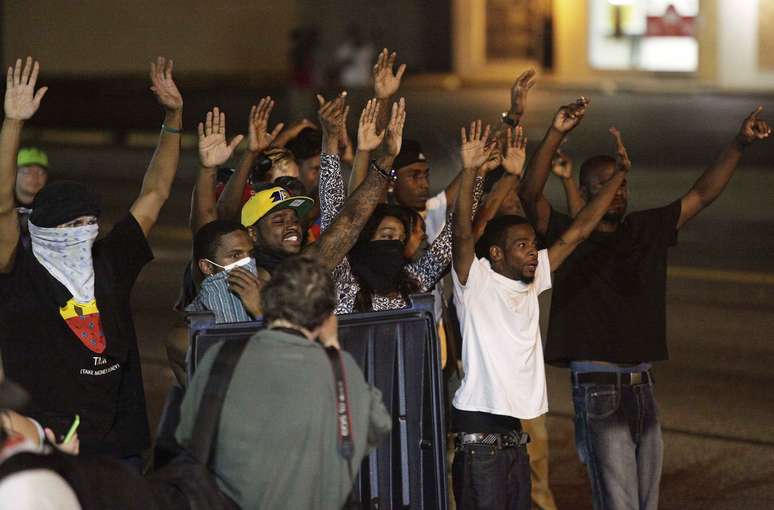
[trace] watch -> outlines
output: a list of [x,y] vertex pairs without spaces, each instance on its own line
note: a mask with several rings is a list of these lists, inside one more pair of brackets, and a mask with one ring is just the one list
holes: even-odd
[[506,111],[501,113],[501,121],[506,124],[514,128],[518,126],[519,122],[518,120],[514,120],[509,116],[509,112]]

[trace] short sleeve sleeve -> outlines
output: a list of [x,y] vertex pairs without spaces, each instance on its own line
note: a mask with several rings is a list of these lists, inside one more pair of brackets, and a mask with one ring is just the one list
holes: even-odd
[[153,259],[153,254],[146,237],[133,215],[130,213],[118,222],[114,226],[107,236],[99,242],[100,255],[115,269],[115,273],[127,287],[131,287],[136,280],[142,268]]
[[540,294],[545,291],[550,289],[552,285],[551,280],[551,270],[549,258],[547,249],[543,249],[538,252],[538,266],[535,275],[534,281],[537,294]]
[[488,261],[484,259],[474,258],[469,271],[467,282],[463,285],[459,280],[457,273],[453,267],[451,272],[454,286],[454,295],[457,302],[464,303],[466,296],[478,291],[485,283],[488,274],[491,270],[488,265]]

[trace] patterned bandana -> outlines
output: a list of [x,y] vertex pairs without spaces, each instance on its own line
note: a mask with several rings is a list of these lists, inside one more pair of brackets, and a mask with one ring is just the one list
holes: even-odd
[[94,271],[92,259],[92,247],[98,235],[98,225],[88,225],[79,227],[59,228],[38,227],[29,221],[29,228],[33,254],[50,275],[65,286],[72,295],[76,303],[85,304],[94,300]]
[[[229,271],[222,271],[204,278],[199,293],[193,302],[185,309],[189,311],[200,311],[207,310],[215,313],[216,324],[253,321],[253,319],[246,310],[239,297],[229,290],[228,277]],[[257,274],[256,264],[255,260],[251,258],[249,263],[240,267],[253,274]]]

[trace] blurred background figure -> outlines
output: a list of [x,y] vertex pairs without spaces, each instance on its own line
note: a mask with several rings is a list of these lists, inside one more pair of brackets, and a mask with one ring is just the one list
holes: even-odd
[[14,190],[17,210],[19,215],[21,239],[24,247],[29,247],[30,238],[29,236],[28,221],[33,201],[36,195],[47,183],[48,177],[49,159],[45,152],[35,147],[27,147],[20,150],[17,156],[17,167],[16,182]]
[[369,86],[371,82],[371,68],[376,54],[373,45],[364,39],[360,27],[353,23],[347,28],[347,39],[337,48],[335,57],[341,86],[346,89],[355,88],[364,88]]

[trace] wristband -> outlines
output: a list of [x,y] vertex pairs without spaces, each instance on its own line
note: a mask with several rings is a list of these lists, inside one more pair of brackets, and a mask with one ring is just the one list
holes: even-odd
[[380,175],[381,175],[390,182],[396,182],[398,177],[397,172],[394,168],[387,171],[379,167],[375,160],[371,160],[371,167],[378,171]]
[[174,134],[179,134],[183,132],[183,130],[181,129],[171,127],[164,124],[162,124],[161,127],[162,131]]

